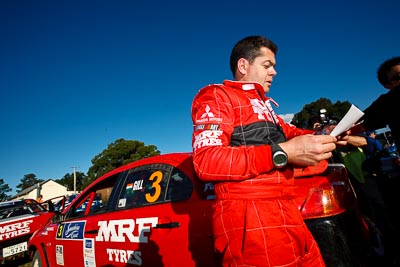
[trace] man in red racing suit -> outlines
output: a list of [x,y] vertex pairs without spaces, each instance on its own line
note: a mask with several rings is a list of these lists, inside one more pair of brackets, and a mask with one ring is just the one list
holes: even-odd
[[[275,102],[265,96],[276,73],[274,68],[276,47],[269,39],[259,36],[250,36],[240,41],[232,50],[231,67],[236,81],[226,81],[222,84],[209,85],[199,91],[192,102],[192,119],[194,124],[193,141],[192,139],[194,167],[200,179],[215,182],[216,202],[213,213],[214,248],[222,255],[222,266],[325,266],[318,247],[292,198],[291,186],[294,182],[293,165],[309,166],[318,164],[322,160],[328,159],[335,146],[336,138],[328,135],[313,135],[311,131],[300,129],[286,123],[274,111],[271,104]],[[281,156],[286,156],[287,162],[273,162],[273,155],[276,149]],[[255,58],[247,57],[243,47],[257,51]]]

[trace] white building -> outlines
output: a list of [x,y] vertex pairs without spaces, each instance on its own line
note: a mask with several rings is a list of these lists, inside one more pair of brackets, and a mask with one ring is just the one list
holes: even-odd
[[11,197],[11,200],[18,199],[29,199],[27,198],[35,199],[40,195],[44,196],[43,197],[42,201],[45,201],[49,199],[75,193],[72,191],[67,191],[66,187],[56,182],[51,179],[42,182],[25,189],[15,195]]

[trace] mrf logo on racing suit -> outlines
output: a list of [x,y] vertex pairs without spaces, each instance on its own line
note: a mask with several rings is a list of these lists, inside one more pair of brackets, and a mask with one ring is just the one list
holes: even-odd
[[30,229],[29,225],[34,221],[32,220],[27,220],[25,221],[19,222],[6,225],[2,226],[0,226],[0,240],[4,240],[26,234],[30,233]]
[[195,140],[193,144],[193,148],[196,149],[207,146],[213,146],[222,145],[222,142],[220,138],[218,138],[222,135],[222,131],[219,131],[205,130],[195,136]]

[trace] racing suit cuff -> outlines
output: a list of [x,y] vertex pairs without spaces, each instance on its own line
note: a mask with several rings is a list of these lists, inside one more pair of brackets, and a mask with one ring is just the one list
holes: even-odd
[[269,145],[259,145],[261,146],[256,146],[254,147],[255,153],[255,167],[258,173],[262,173],[269,172],[272,168],[273,170],[274,166],[272,160],[272,153],[271,146]]

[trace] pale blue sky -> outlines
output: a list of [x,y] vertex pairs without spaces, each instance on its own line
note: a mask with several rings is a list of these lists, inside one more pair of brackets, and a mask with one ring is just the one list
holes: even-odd
[[156,145],[162,153],[185,151],[191,151],[191,128],[190,108],[193,97],[200,88],[210,83],[219,83],[232,78],[229,69],[229,57],[232,46],[240,39],[249,35],[266,35],[279,45],[277,57],[277,75],[269,94],[281,105],[276,111],[280,114],[298,113],[304,105],[323,97],[334,101],[349,101],[363,109],[380,94],[385,92],[376,80],[376,69],[383,60],[400,54],[400,36],[398,26],[399,0],[369,1],[254,1],[178,1],[90,0],[86,1],[42,0],[2,0],[0,4],[0,81],[1,95],[0,118],[0,176],[13,190],[25,174],[33,173],[43,180],[61,178],[76,165],[78,171],[86,173],[91,164],[91,159],[118,138],[141,141],[148,145]]

